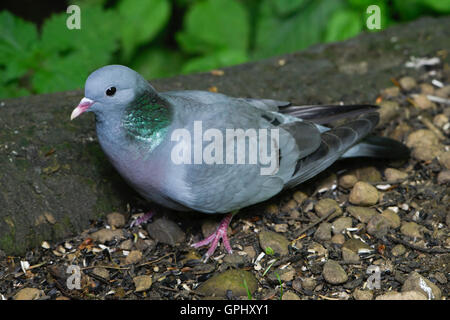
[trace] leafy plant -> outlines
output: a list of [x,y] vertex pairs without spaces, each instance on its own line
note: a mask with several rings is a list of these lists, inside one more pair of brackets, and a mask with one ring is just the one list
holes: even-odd
[[276,276],[279,282],[280,288],[280,295],[279,300],[282,300],[283,294],[283,287],[281,279],[278,273],[275,273]]
[[245,277],[243,280],[243,286],[246,290],[248,298],[248,300],[252,300],[252,298],[253,298],[250,290],[249,290]]

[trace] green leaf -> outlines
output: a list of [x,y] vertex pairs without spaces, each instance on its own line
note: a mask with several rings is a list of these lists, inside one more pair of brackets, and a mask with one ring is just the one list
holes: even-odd
[[277,13],[281,15],[285,15],[293,12],[297,10],[309,1],[310,0],[272,0],[274,6]]
[[416,18],[420,16],[424,9],[423,0],[411,0],[407,1],[403,0],[394,0],[393,3],[395,10],[399,16],[402,20],[411,20]]
[[345,6],[343,1],[335,0],[331,1],[323,0],[316,0],[310,2],[298,12],[291,16],[287,17],[276,15],[271,5],[271,0],[263,0],[261,4],[261,9],[256,28],[256,38],[253,58],[265,58],[280,54],[298,51],[321,41],[326,28],[327,23],[333,12]]
[[440,13],[450,13],[450,1],[448,0],[422,0],[424,4],[435,11],[439,12]]
[[140,51],[138,55],[132,60],[131,67],[142,75],[147,79],[149,79],[172,76],[180,72],[183,61],[183,57],[181,53],[177,51],[160,48],[152,48],[146,50]]
[[2,11],[0,14],[0,65],[6,70],[2,75],[8,80],[20,77],[25,74],[29,67],[36,47],[38,37],[36,27],[31,23],[16,17],[7,11]]
[[171,9],[171,3],[167,0],[121,0],[118,6],[118,10],[122,18],[121,22],[117,27],[121,34],[121,37],[125,58],[130,59],[131,55],[139,45],[150,42],[156,35],[166,24],[169,18]]
[[177,40],[180,45],[186,52],[195,53],[210,53],[218,50],[229,49],[245,52],[248,46],[249,30],[249,26],[247,12],[241,3],[235,0],[207,0],[197,2],[190,8],[185,17],[183,31],[177,35]]
[[363,29],[362,17],[355,11],[347,9],[342,9],[335,12],[332,16],[327,26],[325,37],[325,42],[341,41],[355,36],[360,33]]
[[184,73],[188,73],[206,71],[232,65],[243,63],[248,60],[246,53],[238,50],[222,50],[211,54],[191,59],[183,66],[182,71]]

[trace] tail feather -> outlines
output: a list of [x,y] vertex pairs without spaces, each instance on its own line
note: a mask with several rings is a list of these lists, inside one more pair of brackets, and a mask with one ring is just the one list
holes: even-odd
[[410,154],[409,148],[402,143],[398,141],[389,138],[369,135],[360,142],[345,152],[341,157],[342,158],[365,157],[369,157],[391,159],[399,159],[408,158]]

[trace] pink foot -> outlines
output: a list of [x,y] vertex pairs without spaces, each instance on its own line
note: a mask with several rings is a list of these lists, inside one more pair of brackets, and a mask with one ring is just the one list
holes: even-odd
[[153,216],[154,215],[154,211],[149,211],[142,216],[133,221],[130,225],[130,227],[138,226],[149,221]]
[[218,245],[220,239],[222,239],[223,244],[228,253],[232,254],[232,251],[229,240],[227,234],[227,230],[233,214],[231,213],[226,215],[226,216],[221,222],[215,232],[203,240],[193,244],[190,246],[197,248],[211,243],[210,247],[204,257],[204,262],[206,262],[210,256],[214,253]]

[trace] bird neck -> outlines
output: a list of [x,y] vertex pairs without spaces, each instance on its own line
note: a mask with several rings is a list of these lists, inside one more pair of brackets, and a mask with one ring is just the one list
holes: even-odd
[[122,122],[122,126],[125,130],[127,138],[128,138],[137,142],[143,142],[148,145],[151,151],[161,143],[167,134],[173,116],[172,109],[169,103],[161,97],[155,92],[150,92],[146,91],[138,96],[126,109]]

